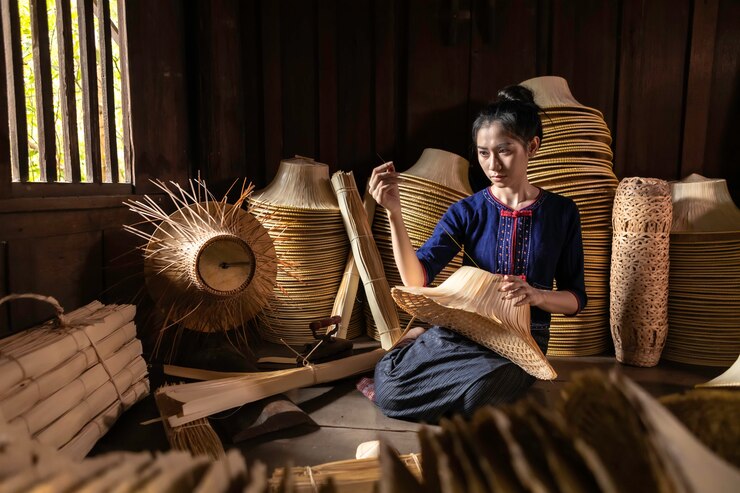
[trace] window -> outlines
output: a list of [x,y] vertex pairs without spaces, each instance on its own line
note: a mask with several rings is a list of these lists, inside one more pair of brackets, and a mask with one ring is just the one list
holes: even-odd
[[53,189],[52,194],[64,195],[65,190],[74,193],[130,193],[132,180],[124,21],[125,0],[0,0],[2,21],[9,122],[11,181],[27,191],[40,188]]

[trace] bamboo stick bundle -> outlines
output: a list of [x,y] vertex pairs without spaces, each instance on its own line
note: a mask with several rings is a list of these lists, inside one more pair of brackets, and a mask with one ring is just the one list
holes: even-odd
[[222,460],[213,462],[210,467],[203,476],[196,488],[192,489],[194,493],[226,492],[233,482],[246,479],[247,473],[247,466],[244,456],[236,449],[231,449]]
[[110,379],[109,373],[114,375],[120,372],[135,359],[141,355],[142,351],[141,343],[138,339],[132,341],[126,346],[107,359],[89,369],[79,377],[63,387],[58,391],[47,398],[37,403],[29,410],[15,417],[8,422],[12,426],[23,426],[30,434],[34,434],[57,419],[78,404]]
[[[296,493],[309,493],[314,492],[328,482],[329,478],[333,480],[336,491],[340,493],[371,493],[375,491],[381,478],[381,464],[378,458],[367,458],[332,462],[310,467],[276,468],[270,480],[270,485],[274,490],[282,481],[286,474],[293,475]],[[417,478],[421,478],[421,454],[406,454],[399,456],[401,460]]]
[[39,441],[59,448],[71,439],[90,421],[118,399],[121,394],[133,384],[144,378],[147,374],[146,364],[142,358],[138,358],[125,368],[87,396],[78,404],[48,426],[33,436]]
[[123,400],[115,402],[87,423],[72,439],[59,449],[60,452],[77,460],[84,458],[97,442],[101,438],[103,437],[119,417],[127,410],[136,403],[150,393],[149,379],[145,377],[134,384],[125,392],[122,395]]
[[[0,409],[6,420],[10,420],[32,408],[38,402],[45,399],[72,382],[98,363],[98,357],[91,346],[78,353],[55,368],[37,378],[23,380],[0,396]],[[100,357],[106,359],[136,337],[136,326],[131,322],[119,328],[107,337],[96,344]]]
[[332,176],[332,185],[336,194],[353,253],[375,324],[379,333],[382,347],[387,350],[391,348],[401,334],[400,324],[395,304],[390,294],[390,288],[386,279],[381,257],[372,235],[371,227],[357,189],[352,172],[346,173],[339,171]]
[[197,485],[201,476],[209,466],[209,458],[201,456],[194,457],[187,455],[180,460],[172,461],[168,467],[164,467],[159,470],[158,474],[152,477],[140,490],[143,493],[160,493],[186,491],[192,491]]
[[204,417],[293,389],[334,381],[371,370],[386,351],[378,349],[373,351],[325,363],[298,368],[268,372],[248,373],[227,373],[166,366],[165,373],[173,376],[206,380],[215,379],[211,381],[191,383],[157,389],[157,399],[161,404],[160,408],[171,427],[180,426]]
[[118,467],[111,468],[78,488],[78,493],[99,493],[112,491],[116,485],[120,484],[125,478],[134,477],[145,464],[152,460],[152,454],[147,451],[134,454],[128,454]]
[[[352,251],[350,250],[341,283],[339,287],[332,311],[332,316],[337,315],[341,317],[340,327],[336,337],[343,338],[347,338],[354,307],[356,303],[360,277],[359,271]],[[377,204],[366,188],[363,204],[364,209],[368,219],[368,223],[372,225]]]
[[107,305],[90,314],[85,310],[74,312],[67,318],[67,325],[62,331],[50,326],[24,331],[23,335],[6,342],[0,342],[0,374],[4,375],[0,383],[0,395],[25,379],[38,377],[57,366],[91,345],[100,341],[125,324],[133,320],[136,309],[134,305]]

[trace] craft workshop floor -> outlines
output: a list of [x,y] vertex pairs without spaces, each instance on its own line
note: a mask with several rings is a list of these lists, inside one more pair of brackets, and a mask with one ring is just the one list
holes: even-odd
[[[402,453],[419,452],[416,432],[420,425],[383,416],[371,402],[354,387],[357,377],[331,384],[293,391],[289,396],[319,427],[301,426],[273,433],[236,444],[249,460],[258,459],[267,464],[270,470],[290,463],[294,466],[316,465],[328,462],[354,458],[357,445],[362,442],[379,439],[386,440]],[[656,397],[686,390],[721,373],[723,369],[691,366],[663,361],[655,368],[640,368],[625,366],[616,362],[613,356],[592,357],[550,357],[551,361],[559,376],[554,382],[539,381],[528,391],[540,402],[548,406],[576,371],[593,368],[608,371],[616,367]],[[159,417],[151,396],[130,409],[99,443],[93,453],[99,453],[114,450],[168,450],[168,445],[161,423],[140,427],[141,422]],[[226,443],[226,449],[234,446]]]

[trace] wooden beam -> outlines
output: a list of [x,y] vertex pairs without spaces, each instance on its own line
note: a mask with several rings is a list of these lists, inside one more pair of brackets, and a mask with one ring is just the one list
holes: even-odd
[[678,178],[682,178],[694,172],[701,173],[703,169],[711,103],[713,70],[719,0],[695,0],[694,5],[686,100],[682,144],[683,148]]
[[79,147],[77,123],[73,42],[70,0],[56,0],[56,22],[59,62],[60,97],[59,97],[62,120],[64,155],[64,177],[65,181],[76,183],[81,182]]
[[121,83],[122,119],[124,155],[124,181],[127,183],[133,183],[132,168],[133,159],[131,145],[131,129],[129,75],[128,60],[128,48],[126,1],[119,0],[117,3],[118,9],[118,23],[117,36],[113,39],[118,42],[119,50],[120,73]]
[[53,182],[57,181],[55,127],[54,116],[49,39],[47,5],[46,0],[31,0],[30,3],[33,46],[33,57],[38,133],[38,142],[41,182]]
[[85,165],[88,181],[95,183],[102,183],[98,106],[95,35],[94,31],[94,21],[93,0],[77,0],[79,29],[80,57],[83,103],[83,121],[85,140]]
[[318,140],[318,152],[316,158],[321,162],[340,167],[343,163],[338,163],[338,95],[337,50],[337,2],[330,0],[324,0],[317,3],[318,69]]
[[1,0],[0,5],[2,16],[8,107],[8,112],[10,131],[10,145],[12,169],[12,180],[24,182],[28,180],[28,143],[23,70],[18,4],[18,0]]
[[110,0],[96,0],[96,12],[98,20],[98,35],[99,43],[101,84],[103,131],[104,141],[103,145],[105,162],[104,169],[104,182],[117,183],[119,180],[115,117],[115,103],[113,81],[113,67],[111,37]]

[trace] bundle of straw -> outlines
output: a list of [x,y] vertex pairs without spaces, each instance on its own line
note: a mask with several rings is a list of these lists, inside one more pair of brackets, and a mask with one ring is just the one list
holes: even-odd
[[390,294],[390,288],[386,279],[380,254],[373,238],[369,222],[355,183],[352,173],[336,172],[332,178],[332,184],[338,200],[347,233],[349,237],[352,250],[363,284],[368,303],[381,340],[382,347],[387,350],[391,348],[401,334],[400,324],[396,310],[395,304]]
[[133,320],[136,311],[134,305],[106,305],[96,301],[61,317],[62,323],[51,322],[19,333],[0,341],[0,370],[6,378],[0,381],[0,413],[8,422],[7,426],[66,453],[75,458],[82,458],[112,425],[121,413],[149,393],[146,364],[143,359],[141,342],[136,337],[136,329]]
[[191,369],[173,366],[165,366],[165,374],[185,378],[210,381],[191,383],[159,388],[155,394],[161,412],[171,427],[177,427],[214,414],[290,390],[333,381],[369,371],[385,353],[381,348],[373,351],[325,363],[286,370],[252,373],[230,373]]

